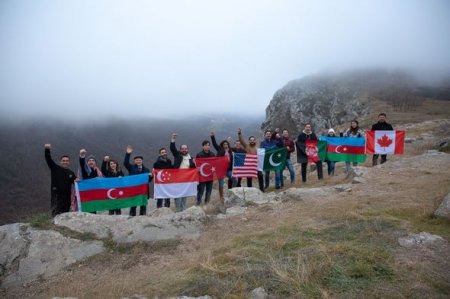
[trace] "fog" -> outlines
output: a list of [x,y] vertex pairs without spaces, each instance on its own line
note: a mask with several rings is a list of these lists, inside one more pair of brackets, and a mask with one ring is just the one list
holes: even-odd
[[337,71],[358,68],[400,68],[422,73],[444,73],[450,69],[450,1],[424,0],[384,1],[268,1],[262,0],[240,1],[113,1],[1,0],[0,6],[0,97],[2,118],[23,119],[38,117],[55,117],[71,119],[86,119],[152,117],[186,117],[191,114],[226,113],[255,116],[263,113],[275,91],[291,80],[322,71]]

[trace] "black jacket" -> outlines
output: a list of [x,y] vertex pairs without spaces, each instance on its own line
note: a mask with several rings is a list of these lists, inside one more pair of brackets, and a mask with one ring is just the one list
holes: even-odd
[[[226,155],[226,151],[218,144],[217,143],[214,135],[212,135],[211,138],[213,146],[217,152],[217,157],[221,157]],[[232,170],[233,162],[233,155],[231,147],[228,152],[229,160],[228,168],[227,169],[228,171]]]
[[51,191],[57,194],[66,195],[71,195],[71,188],[73,184],[76,177],[75,173],[70,169],[66,169],[55,163],[51,158],[50,149],[45,149],[45,159],[49,168],[51,172]]
[[143,165],[142,166],[141,170],[139,170],[138,166],[129,162],[130,156],[130,154],[126,153],[125,156],[124,161],[124,165],[127,170],[128,170],[129,174],[129,175],[133,175],[145,173],[149,173],[150,171],[148,168]]
[[206,152],[202,150],[201,152],[197,153],[196,158],[202,158],[215,157],[216,155],[211,151],[210,150],[207,154]]
[[82,179],[90,179],[95,178],[99,176],[96,169],[92,168],[90,168],[87,164],[85,160],[85,158],[79,157],[79,161],[81,170]]
[[391,124],[384,122],[378,122],[374,124],[373,123],[371,130],[374,131],[381,131],[385,130],[386,131],[390,130],[394,130]]
[[156,169],[169,169],[173,168],[172,161],[170,159],[164,160],[159,156],[157,159],[157,161],[153,164],[153,168]]
[[[173,168],[180,168],[181,162],[182,164],[183,157],[180,151],[179,152],[176,148],[175,142],[171,142],[170,145],[170,150],[174,158]],[[194,162],[192,156],[190,160],[189,158],[189,168],[196,168],[196,166]]]
[[105,178],[106,177],[123,177],[124,175],[122,171],[119,171],[115,173],[108,170],[107,167],[107,163],[106,161],[102,161],[101,171]]
[[318,140],[318,139],[315,133],[307,134],[303,132],[299,134],[299,135],[296,142],[297,154],[297,162],[300,163],[307,163],[308,159],[306,151],[306,141],[309,140]]

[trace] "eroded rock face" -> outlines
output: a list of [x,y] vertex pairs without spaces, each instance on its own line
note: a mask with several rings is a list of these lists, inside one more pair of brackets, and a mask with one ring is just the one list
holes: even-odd
[[175,213],[168,209],[162,209],[154,213],[155,217],[147,216],[141,216],[131,217],[123,215],[112,216],[108,215],[98,215],[87,213],[66,213],[56,216],[54,220],[55,225],[67,227],[75,231],[85,233],[89,232],[94,234],[99,238],[107,238],[111,237],[114,241],[122,243],[141,241],[149,241],[164,240],[178,238],[197,238],[200,236],[202,224],[206,216],[204,211],[198,207],[192,207],[182,212]]
[[55,274],[64,267],[86,258],[100,253],[104,251],[103,243],[100,241],[83,241],[65,237],[60,232],[45,230],[38,230],[31,228],[28,224],[18,223],[6,225],[0,227],[0,260],[1,270],[0,275],[2,288],[17,285],[31,281],[40,277],[49,277]]
[[364,82],[356,76],[342,74],[338,76],[325,75],[311,76],[289,82],[282,88],[275,93],[270,103],[266,109],[266,119],[261,127],[263,130],[277,128],[286,128],[293,133],[292,137],[300,132],[304,129],[304,122],[310,122],[313,126],[313,130],[319,133],[329,128],[346,123],[355,118],[369,113],[369,107],[363,99],[367,96],[368,88],[364,86]]

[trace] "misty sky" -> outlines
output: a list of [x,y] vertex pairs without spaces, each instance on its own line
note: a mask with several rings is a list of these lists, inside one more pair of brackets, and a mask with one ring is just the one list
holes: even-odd
[[14,118],[34,116],[107,117],[114,115],[121,117],[172,115],[180,116],[211,111],[243,114],[262,115],[275,91],[291,80],[322,71],[369,67],[407,68],[445,71],[450,69],[450,1],[421,0],[325,1],[301,1],[263,0],[185,1],[39,0],[0,0],[0,87],[1,115]]

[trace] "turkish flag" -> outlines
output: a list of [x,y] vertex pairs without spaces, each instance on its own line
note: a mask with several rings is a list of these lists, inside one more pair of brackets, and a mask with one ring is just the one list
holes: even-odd
[[199,182],[205,182],[212,181],[215,179],[220,179],[226,177],[229,162],[226,156],[222,156],[224,157],[220,157],[198,158],[194,159],[196,165],[199,172]]
[[405,131],[366,131],[366,154],[403,154],[404,150]]

